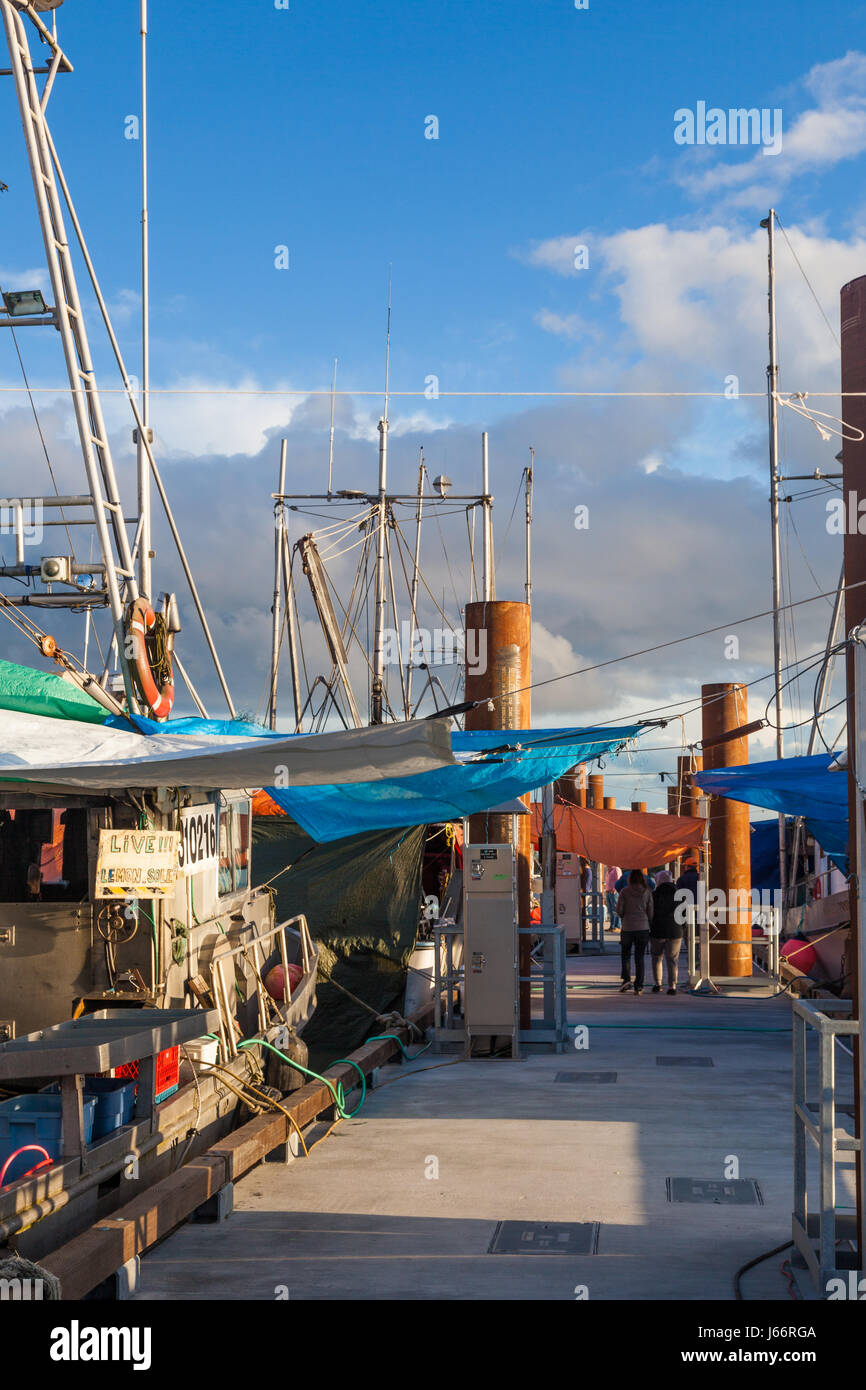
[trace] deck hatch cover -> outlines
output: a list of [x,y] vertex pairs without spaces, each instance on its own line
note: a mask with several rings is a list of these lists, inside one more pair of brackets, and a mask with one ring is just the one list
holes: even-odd
[[617,1082],[617,1072],[613,1071],[591,1072],[574,1071],[563,1071],[556,1074],[555,1081],[559,1083],[579,1083],[608,1084]]
[[704,1180],[682,1177],[668,1177],[667,1182],[667,1201],[677,1203],[690,1203],[736,1205],[763,1205],[763,1199],[758,1182],[752,1179]]
[[685,1056],[656,1056],[656,1065],[661,1066],[704,1067],[713,1067],[714,1063],[711,1057],[703,1055],[687,1055]]
[[597,1251],[599,1226],[596,1222],[576,1223],[552,1223],[516,1221],[498,1222],[488,1249],[489,1254],[528,1255],[594,1255]]

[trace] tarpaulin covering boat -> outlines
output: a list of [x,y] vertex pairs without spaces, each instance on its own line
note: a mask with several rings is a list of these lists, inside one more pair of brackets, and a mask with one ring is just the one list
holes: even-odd
[[807,828],[824,850],[843,871],[847,872],[848,824],[848,778],[842,770],[830,770],[838,755],[826,753],[734,766],[693,774],[693,783],[709,793],[794,816],[804,817]]
[[0,713],[0,779],[88,790],[185,785],[207,788],[261,786],[282,777],[296,785],[341,785],[359,781],[366,785],[432,773],[455,763],[446,721],[419,721],[308,735],[269,736],[265,730],[255,729],[255,738],[244,733],[174,732],[171,723],[157,725],[159,733],[145,734],[121,728],[6,710]]
[[578,762],[588,762],[622,747],[641,732],[641,725],[543,730],[455,731],[451,737],[456,763],[409,779],[385,779],[375,783],[356,782],[352,787],[267,787],[268,794],[314,839],[323,843],[378,829],[437,823],[483,812],[512,797],[519,797],[559,778]]

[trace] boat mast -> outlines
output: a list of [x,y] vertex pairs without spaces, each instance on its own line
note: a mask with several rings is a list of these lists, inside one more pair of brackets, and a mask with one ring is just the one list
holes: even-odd
[[419,461],[415,540],[410,605],[410,638],[407,656],[407,703],[408,717],[411,718],[411,701],[414,641],[417,622],[417,606],[423,501],[423,490],[425,470],[423,446],[419,449]]
[[281,445],[279,472],[278,498],[274,506],[275,535],[274,540],[274,575],[272,636],[271,680],[269,707],[269,725],[273,731],[276,727],[277,694],[281,620],[281,601],[283,577],[282,573],[285,523],[282,497],[285,491],[287,441],[283,438]]
[[[106,592],[118,648],[122,651],[125,635],[123,582],[126,599],[135,600],[138,590],[106,426],[104,421],[77,283],[62,211],[57,179],[63,180],[58,161],[55,179],[54,151],[45,115],[56,72],[72,69],[55,36],[28,6],[27,15],[53,53],[44,92],[40,97],[22,12],[9,0],[0,0],[0,5],[32,179],[54,303],[42,314],[22,322],[53,325],[60,335],[105,578]],[[139,710],[128,662],[121,662],[129,710]]]
[[295,718],[295,732],[302,732],[302,706],[300,694],[300,680],[298,660],[297,638],[295,622],[295,598],[292,571],[291,555],[286,525],[284,518],[282,530],[283,556],[283,569],[285,589],[286,616]]
[[486,431],[482,433],[482,499],[482,598],[485,602],[495,600],[495,580],[493,568],[492,500],[489,488],[489,470],[488,435]]
[[334,446],[335,432],[335,400],[338,358],[334,358],[334,362],[330,406],[329,454],[328,477],[328,498],[332,496],[333,484]]
[[142,201],[141,220],[141,287],[142,309],[141,350],[141,416],[144,430],[134,432],[137,447],[138,527],[138,569],[140,590],[145,597],[152,600],[150,478],[150,465],[142,434],[146,434],[148,443],[152,444],[153,436],[149,424],[149,383],[150,379],[149,342],[149,236],[148,213],[148,172],[147,49],[147,0],[140,0],[141,76],[141,115],[140,120]]
[[[782,700],[781,604],[781,561],[779,515],[778,414],[778,374],[775,283],[775,210],[771,208],[767,217],[760,224],[768,230],[768,300],[769,322],[769,363],[767,369],[772,563],[774,671],[776,742],[777,759],[783,759]],[[779,847],[780,901],[786,906],[787,885],[786,822],[784,813],[779,814]]]
[[387,501],[386,495],[387,477],[387,449],[388,433],[390,334],[391,318],[391,276],[389,267],[388,303],[386,337],[385,381],[384,412],[378,426],[380,438],[379,449],[379,469],[377,515],[373,666],[370,723],[380,725],[383,721],[384,689],[384,626],[386,595],[385,584]]

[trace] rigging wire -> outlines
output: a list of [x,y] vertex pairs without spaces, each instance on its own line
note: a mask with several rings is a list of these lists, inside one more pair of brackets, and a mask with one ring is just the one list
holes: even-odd
[[[55,496],[60,496],[59,490],[33,396],[14,327],[9,323],[12,339],[36,427],[54,490]],[[71,556],[75,559],[75,551],[71,537],[64,508],[60,508]]]
[[[635,399],[731,399],[725,391],[606,391],[494,390],[451,391],[439,389],[437,398],[472,398]],[[149,387],[149,394],[169,396],[212,396],[314,397],[332,396],[331,388],[256,388],[221,386],[222,387],[168,388]],[[837,389],[806,392],[816,398],[838,399],[866,397],[866,391],[841,392]],[[373,390],[365,389],[341,388],[335,392],[335,396],[381,397],[381,387]],[[390,397],[431,400],[426,390],[389,391]],[[69,381],[59,385],[33,386],[32,391],[55,395],[69,392]],[[739,391],[739,398],[766,400],[767,393],[765,389],[754,391]],[[101,395],[121,394],[128,399],[128,387],[100,387]],[[23,389],[19,385],[0,384],[0,393],[20,394]]]
[[[535,682],[506,694],[489,696],[490,702],[512,697],[517,694],[563,681],[638,657],[662,650],[772,615],[773,608],[744,617],[735,619],[689,634],[580,668]],[[780,606],[780,610],[797,608],[827,596],[826,592]],[[847,592],[866,584],[865,580],[846,586]],[[658,708],[668,708],[672,706],[661,706]],[[835,595],[835,589],[829,592]]]
[[[438,512],[438,508],[434,508],[434,514],[451,586],[456,608],[460,611],[460,603],[458,598],[455,584],[447,549],[445,543]],[[461,572],[461,581],[465,592],[466,586]]]
[[[435,596],[429,586],[423,574],[419,568],[419,579],[439,614],[453,633],[457,631],[454,625],[447,616],[444,610],[439,604]],[[402,529],[395,518],[395,527],[400,543],[406,547],[407,553],[409,553],[409,547],[407,538],[403,534]]]
[[821,581],[819,581],[811,565],[796,523],[793,513],[787,508],[787,515],[790,519],[790,523],[798,544],[805,564],[819,594],[826,599],[828,607],[832,610],[833,606],[833,600],[826,594],[824,594],[821,588]]
[[775,215],[776,224],[782,232],[783,237],[794,260],[797,265],[830,333],[837,348],[841,351],[841,345],[836,333],[798,256],[777,213]]
[[529,469],[525,466],[518,481],[514,503],[511,512],[501,544],[501,551],[504,552],[507,541],[515,515],[517,506],[524,486],[524,481]]

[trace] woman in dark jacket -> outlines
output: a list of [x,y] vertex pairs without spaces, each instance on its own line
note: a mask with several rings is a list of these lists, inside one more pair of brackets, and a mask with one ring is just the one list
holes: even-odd
[[653,916],[653,898],[640,869],[630,871],[628,882],[618,896],[616,911],[621,920],[621,975],[623,983],[619,992],[626,993],[631,986],[630,973],[630,958],[633,947],[635,963],[634,992],[637,996],[642,993],[644,978],[644,957],[650,937],[650,928]]
[[662,958],[666,967],[668,987],[667,993],[674,996],[677,992],[677,967],[682,941],[682,925],[676,920],[677,900],[677,890],[668,871],[663,869],[657,877],[653,898],[654,911],[651,926],[650,946],[654,983],[652,992],[659,993],[662,987]]

